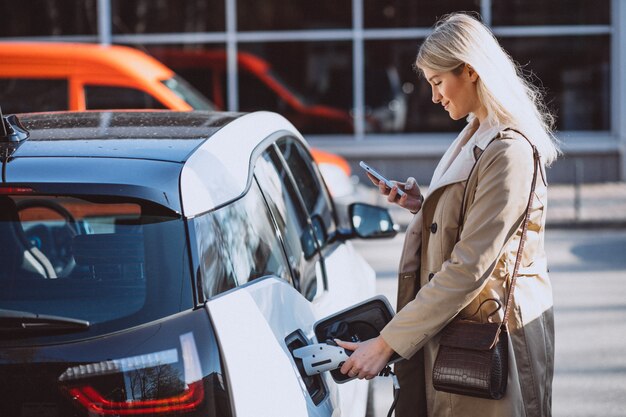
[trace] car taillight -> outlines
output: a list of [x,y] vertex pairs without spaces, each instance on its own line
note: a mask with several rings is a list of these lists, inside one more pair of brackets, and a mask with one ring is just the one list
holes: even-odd
[[203,402],[205,394],[200,362],[194,338],[192,333],[187,333],[180,336],[180,347],[182,355],[182,370],[177,348],[130,357],[76,366],[67,369],[59,378],[62,390],[78,405],[86,410],[90,416],[97,415],[105,416],[114,415],[150,415],[175,413],[179,414],[196,410]]
[[87,385],[69,389],[68,392],[71,396],[88,410],[90,414],[94,413],[98,415],[127,415],[150,414],[169,413],[191,411],[195,409],[200,405],[204,398],[204,390],[202,380],[189,385],[186,391],[176,396],[162,399],[150,400],[112,401],[107,399],[98,391],[92,387]]
[[35,192],[32,188],[28,187],[2,186],[4,187],[0,187],[0,195],[22,194],[31,194]]

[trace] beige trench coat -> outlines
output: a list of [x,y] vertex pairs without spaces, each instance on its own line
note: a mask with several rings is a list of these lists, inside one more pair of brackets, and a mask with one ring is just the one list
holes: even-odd
[[[419,416],[482,417],[550,416],[554,350],[554,332],[551,285],[548,277],[544,245],[547,188],[543,166],[537,178],[536,188],[522,261],[514,293],[509,320],[509,368],[507,392],[502,400],[489,400],[435,391],[432,386],[432,370],[438,347],[439,331],[455,316],[470,317],[484,299],[499,298],[504,305],[504,294],[508,289],[521,233],[522,217],[526,208],[533,175],[533,155],[529,143],[519,134],[506,129],[482,153],[480,149],[457,157],[444,176],[444,181],[433,186],[421,209],[408,226],[399,272],[398,313],[381,333],[387,343],[406,360],[395,365],[401,386],[397,417]],[[461,201],[467,185],[466,210],[459,239],[456,243]],[[489,301],[474,318],[485,322],[491,309]],[[480,153],[476,167],[468,180],[468,175]],[[502,321],[501,309],[494,320]],[[474,132],[467,129],[465,141]]]

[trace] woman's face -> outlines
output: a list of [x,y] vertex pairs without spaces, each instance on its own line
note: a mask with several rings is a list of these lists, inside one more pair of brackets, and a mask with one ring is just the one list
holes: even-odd
[[464,65],[461,69],[453,71],[441,72],[437,72],[424,68],[423,72],[432,89],[432,102],[441,104],[453,120],[458,120],[465,117],[470,113],[474,113],[481,121],[486,117],[486,112],[478,97],[476,82],[478,79],[478,75],[471,67]]

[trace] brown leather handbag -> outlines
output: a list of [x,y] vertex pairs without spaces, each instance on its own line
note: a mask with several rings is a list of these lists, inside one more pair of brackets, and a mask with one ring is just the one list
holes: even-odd
[[[529,199],[522,225],[522,233],[511,280],[510,288],[506,298],[502,323],[484,323],[463,319],[455,319],[444,328],[441,333],[439,350],[434,364],[432,378],[435,390],[457,394],[497,400],[505,396],[508,376],[508,337],[507,326],[509,311],[524,246],[540,161],[536,147],[530,143],[533,148],[534,170]],[[460,225],[464,215],[464,208],[461,206]],[[498,304],[498,309],[490,314],[490,318],[500,307],[500,302],[495,300]]]

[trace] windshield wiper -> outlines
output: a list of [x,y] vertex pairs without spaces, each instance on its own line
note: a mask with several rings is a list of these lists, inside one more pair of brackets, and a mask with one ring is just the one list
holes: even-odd
[[90,325],[89,321],[78,319],[20,311],[4,309],[0,309],[0,331],[14,331],[18,330],[27,331],[79,331],[88,329]]

